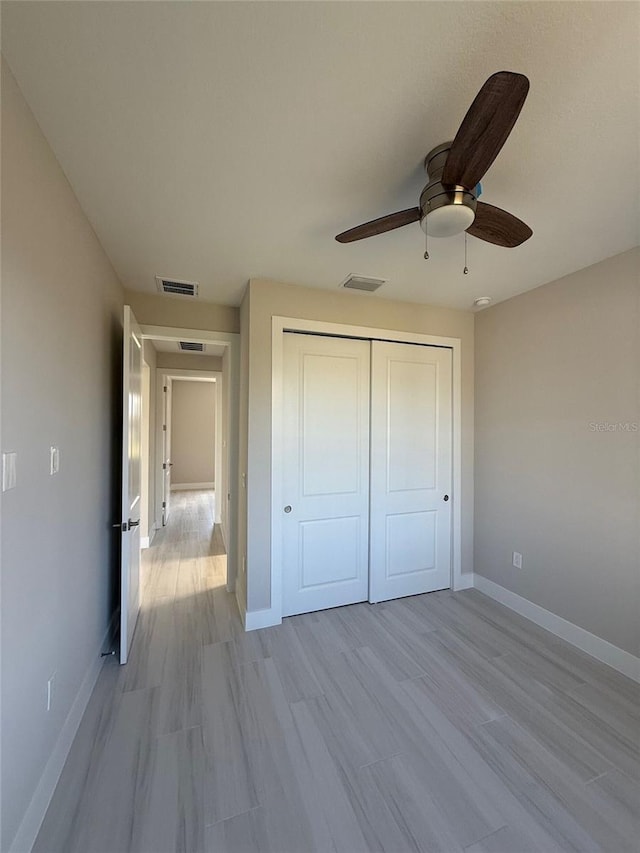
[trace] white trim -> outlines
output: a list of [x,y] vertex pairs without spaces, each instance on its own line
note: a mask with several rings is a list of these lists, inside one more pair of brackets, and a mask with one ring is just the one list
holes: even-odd
[[[216,381],[215,390],[214,429],[214,477],[218,478],[220,485],[220,491],[224,491],[224,474],[222,462],[223,453],[222,440],[223,433],[222,426],[223,421],[222,414],[224,409],[222,395],[222,372],[218,381]],[[222,502],[216,492],[214,504],[214,523],[220,525],[222,520],[221,509]],[[211,487],[216,490],[215,481]]]
[[212,490],[215,488],[215,484],[212,480],[211,482],[189,483],[171,483],[171,491],[190,490]]
[[576,647],[635,681],[640,682],[640,658],[620,648],[498,584],[476,573],[474,577],[474,588]]
[[246,624],[246,609],[245,605],[246,597],[246,589],[244,585],[243,578],[239,573],[235,583],[235,595],[242,624],[244,628]]
[[148,537],[141,537],[140,544],[141,550],[148,549],[151,545],[155,536],[157,529],[155,521],[150,528]]
[[147,548],[152,546],[154,539],[158,529],[154,520],[149,530],[148,545],[146,546]]
[[281,624],[282,620],[281,610],[281,606],[277,608],[269,608],[253,611],[246,611],[244,615],[244,627],[247,632]]
[[[240,333],[203,330],[143,324],[140,328],[143,340],[148,338],[165,341],[188,341],[223,344],[227,346],[227,398],[224,402],[224,409],[228,427],[227,467],[228,483],[221,483],[221,493],[229,495],[227,509],[228,528],[227,557],[227,590],[234,590],[237,571],[238,535],[238,514],[239,510],[236,486],[238,477],[239,453]],[[158,377],[165,375],[178,378],[200,378],[205,371],[172,369],[156,367]],[[156,501],[156,524],[159,530],[162,525],[162,498]],[[208,372],[222,379],[222,371]],[[158,438],[156,438],[156,455],[158,452]],[[160,432],[162,422],[160,417]]]
[[282,489],[281,478],[273,473],[282,470],[284,451],[282,445],[283,363],[283,331],[295,331],[351,337],[362,339],[378,339],[451,348],[453,352],[452,365],[452,416],[453,420],[452,499],[452,567],[451,588],[455,591],[468,588],[468,579],[462,574],[461,553],[462,536],[461,513],[462,475],[462,433],[461,428],[462,394],[461,378],[462,362],[462,339],[393,330],[333,323],[280,316],[272,316],[272,434],[271,457],[272,466],[271,501],[271,608],[254,613],[271,614],[274,621],[267,624],[280,624],[282,616],[282,545],[281,514],[275,509],[282,505]]
[[[232,345],[236,343],[239,337],[239,333],[203,330],[140,324],[140,328],[143,339],[148,338],[164,341],[175,341],[215,343]],[[165,368],[157,368],[162,370]]]
[[45,766],[35,791],[7,853],[26,853],[32,849],[49,806],[83,716],[105,660],[100,653],[109,648],[115,635],[119,617],[119,608],[113,614],[100,645],[96,650],[65,720],[55,745]]
[[462,591],[467,589],[474,588],[475,584],[474,577],[474,573],[471,572],[461,573],[458,584],[454,591]]

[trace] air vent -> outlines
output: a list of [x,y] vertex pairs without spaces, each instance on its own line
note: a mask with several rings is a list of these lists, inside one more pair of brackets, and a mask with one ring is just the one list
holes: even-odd
[[350,274],[347,278],[340,286],[344,288],[357,290],[371,293],[380,288],[388,280],[361,276]]
[[193,352],[204,352],[205,346],[203,343],[195,342],[190,342],[180,341],[179,346],[180,350],[184,351]]
[[160,276],[156,276],[156,280],[158,289],[161,293],[177,296],[197,297],[198,293],[198,284],[195,282],[164,278]]

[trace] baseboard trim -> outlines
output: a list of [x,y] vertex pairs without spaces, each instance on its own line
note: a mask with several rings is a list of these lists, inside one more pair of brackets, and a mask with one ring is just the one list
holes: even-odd
[[32,849],[52,798],[83,716],[103,665],[105,658],[101,657],[101,653],[110,649],[115,635],[120,611],[115,611],[98,649],[96,649],[90,665],[84,677],[64,723],[52,752],[46,764],[35,791],[7,853],[29,853]]
[[471,572],[465,572],[461,573],[457,581],[451,588],[455,591],[460,591],[474,587],[474,574]]
[[282,617],[273,607],[254,611],[246,611],[244,615],[244,624],[246,632],[282,624]]
[[635,681],[640,682],[640,658],[618,647],[500,585],[476,573],[473,584],[476,589],[576,647]]
[[211,490],[215,489],[215,482],[199,482],[197,483],[176,483],[171,485],[171,491],[190,490]]
[[241,620],[243,626],[246,630],[246,607],[245,605],[246,597],[244,585],[241,581],[241,578],[237,577],[235,584],[235,596]]
[[150,529],[148,537],[141,537],[140,542],[141,551],[150,547],[157,531],[155,525]]

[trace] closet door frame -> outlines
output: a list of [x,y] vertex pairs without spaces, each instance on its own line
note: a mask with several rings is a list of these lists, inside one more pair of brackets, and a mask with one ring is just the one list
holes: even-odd
[[281,316],[272,316],[272,407],[271,482],[271,606],[261,626],[279,624],[282,620],[282,517],[283,495],[282,473],[285,450],[283,443],[283,413],[284,391],[283,386],[284,332],[296,332],[371,340],[379,340],[444,347],[452,349],[452,464],[451,587],[454,591],[467,588],[472,585],[472,574],[462,574],[461,561],[461,483],[462,479],[461,462],[461,354],[462,344],[461,339],[384,329]]

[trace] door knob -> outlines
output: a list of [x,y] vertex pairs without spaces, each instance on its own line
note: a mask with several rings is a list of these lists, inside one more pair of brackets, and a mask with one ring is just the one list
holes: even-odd
[[289,513],[293,510],[292,509],[291,505],[288,505],[284,507],[284,511],[285,513]]
[[140,522],[140,518],[136,521],[131,521],[133,520],[129,519],[128,524],[128,528],[130,529],[139,526]]
[[443,499],[446,503],[449,499],[449,495],[447,495],[445,493],[445,495]]

